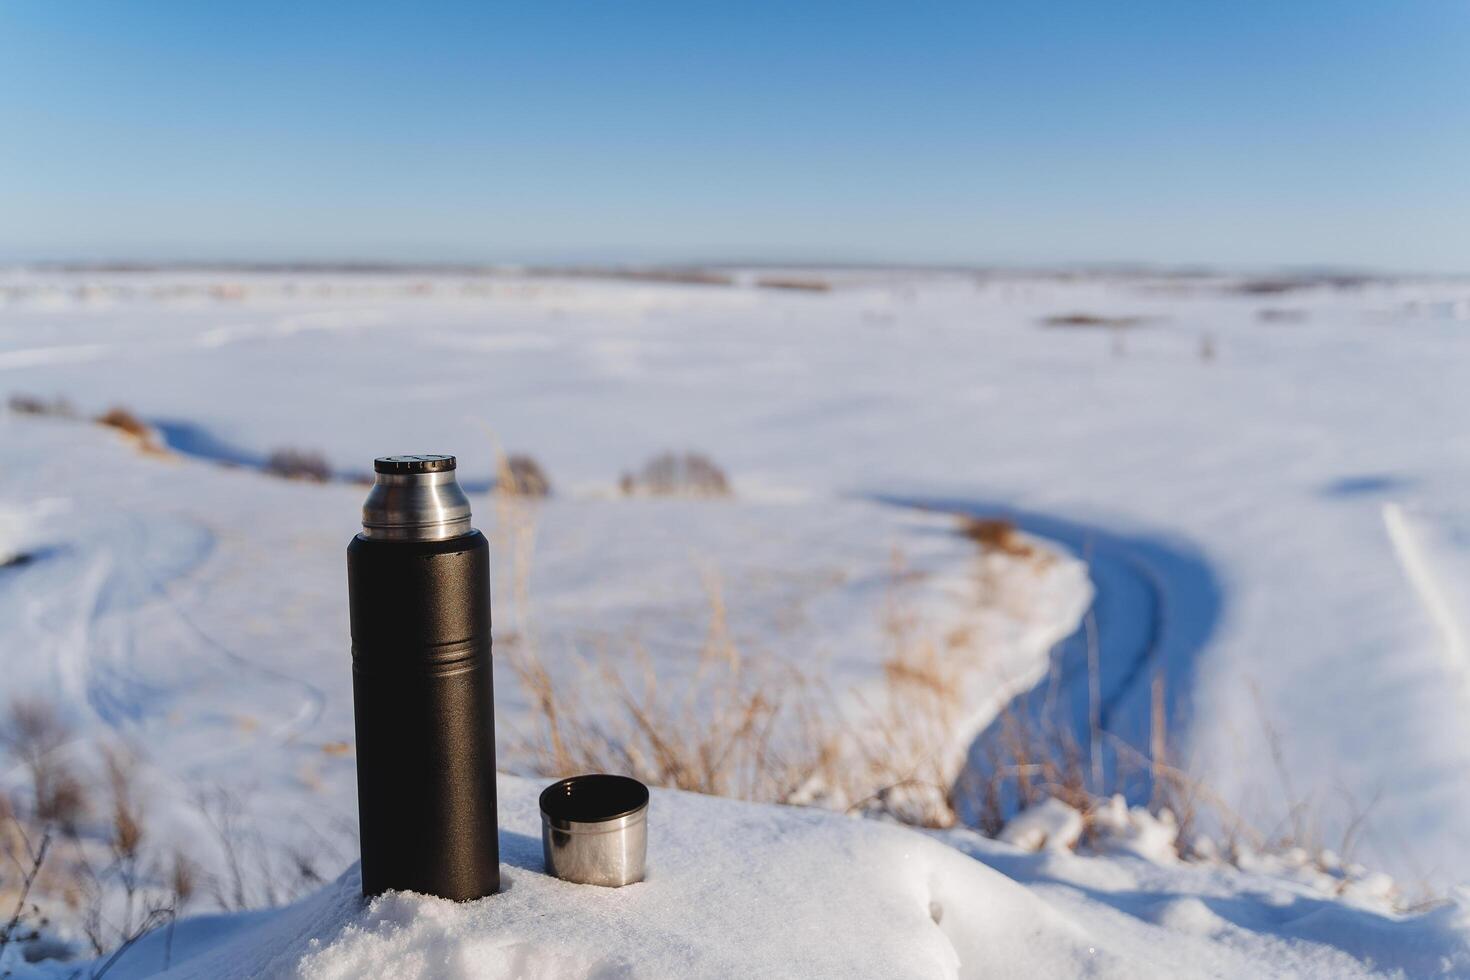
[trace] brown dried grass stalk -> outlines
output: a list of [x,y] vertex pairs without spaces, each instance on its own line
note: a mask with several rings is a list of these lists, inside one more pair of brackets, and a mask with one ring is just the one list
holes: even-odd
[[[554,677],[538,656],[530,627],[527,591],[529,550],[513,549],[513,588],[520,620],[506,655],[534,709],[533,733],[517,747],[541,774],[560,776],[587,771],[620,771],[652,784],[764,802],[816,804],[838,809],[882,811],[905,821],[928,826],[949,826],[955,821],[949,793],[962,757],[954,741],[962,709],[962,675],[973,663],[971,633],[960,629],[939,640],[927,636],[898,589],[913,579],[896,563],[884,620],[888,648],[878,689],[836,697],[817,677],[769,654],[741,651],[731,634],[719,576],[705,571],[706,629],[689,675],[676,681],[660,676],[646,650],[636,643],[617,653],[601,650],[575,684]],[[504,511],[497,532],[513,544],[533,534],[525,511]]]
[[[627,655],[613,659],[604,652],[590,666],[596,689],[556,683],[529,643],[517,643],[509,659],[536,709],[536,733],[525,746],[539,772],[559,776],[588,771],[624,772],[651,784],[716,795],[771,802],[790,802],[833,758],[829,735],[814,709],[813,682],[801,672],[767,657],[744,657],[729,634],[721,586],[713,575],[705,575],[710,620],[691,676],[677,685],[661,679],[645,649],[635,644]],[[803,738],[781,738],[795,723]]]

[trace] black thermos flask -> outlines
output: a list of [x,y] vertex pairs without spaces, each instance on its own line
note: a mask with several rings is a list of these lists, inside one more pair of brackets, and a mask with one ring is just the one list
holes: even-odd
[[495,772],[488,542],[470,525],[470,503],[456,481],[453,455],[384,456],[375,460],[375,481],[363,507],[363,529],[347,548],[363,894],[370,896],[389,890],[407,890],[463,901],[494,894],[500,886]]

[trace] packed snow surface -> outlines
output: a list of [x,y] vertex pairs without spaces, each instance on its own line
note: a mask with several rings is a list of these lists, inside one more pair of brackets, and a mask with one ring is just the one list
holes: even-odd
[[[285,908],[233,916],[199,917],[151,934],[115,962],[108,977],[236,978],[289,977],[336,980],[368,976],[404,978],[807,977],[933,978],[1286,976],[1344,978],[1399,972],[1411,977],[1470,972],[1470,909],[1456,903],[1418,917],[1394,917],[1329,900],[1300,885],[1221,869],[1168,870],[1137,858],[1078,857],[1066,851],[1035,854],[961,830],[934,835],[811,809],[765,806],[667,791],[654,791],[649,812],[649,868],[646,881],[614,890],[559,882],[542,871],[537,782],[502,776],[500,786],[503,891],[467,905],[398,892],[364,903],[355,866],[325,888]],[[16,980],[67,977],[74,964],[19,967]]]

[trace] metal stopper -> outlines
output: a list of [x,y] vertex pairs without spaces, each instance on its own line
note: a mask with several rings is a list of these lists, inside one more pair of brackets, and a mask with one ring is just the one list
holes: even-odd
[[363,537],[375,539],[407,541],[443,540],[469,533],[472,529],[470,503],[456,480],[456,458],[451,455],[402,455],[377,458],[374,463],[375,481],[362,508]]

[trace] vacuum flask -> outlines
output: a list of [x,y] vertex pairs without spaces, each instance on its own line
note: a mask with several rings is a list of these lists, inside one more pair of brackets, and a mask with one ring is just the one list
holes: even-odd
[[446,455],[385,456],[374,460],[375,481],[363,507],[362,528],[347,549],[358,782],[362,890],[366,897],[401,889],[465,902],[495,893],[500,885],[494,740],[488,541],[472,527],[469,501],[455,479],[456,458]]

